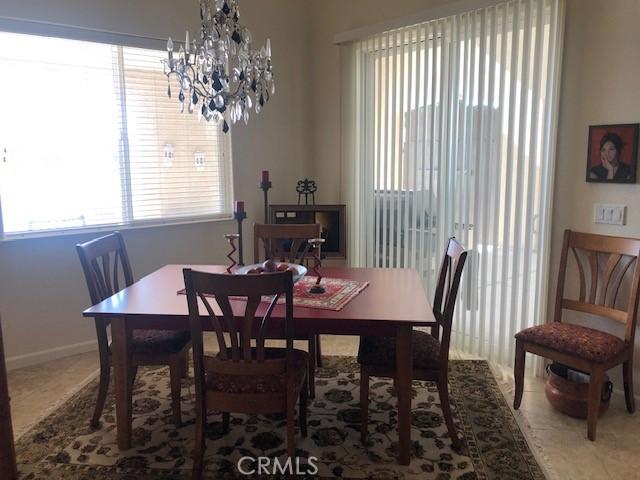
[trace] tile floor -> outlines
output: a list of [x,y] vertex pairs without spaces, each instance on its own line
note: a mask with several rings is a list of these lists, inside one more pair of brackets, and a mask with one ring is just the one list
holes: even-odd
[[[622,395],[614,395],[609,411],[599,421],[597,443],[586,440],[586,425],[584,421],[569,418],[553,410],[547,402],[544,393],[544,383],[542,379],[533,377],[526,380],[525,391],[521,408],[515,415],[530,442],[532,448],[552,479],[565,480],[611,480],[640,478],[640,411],[634,415],[627,414]],[[13,423],[16,436],[23,434],[36,419],[46,414],[67,396],[73,393],[90,378],[98,367],[97,353],[86,353],[50,362],[46,364],[15,370],[9,373],[9,389],[11,394]],[[357,337],[324,336],[322,341],[323,353],[327,355],[354,355],[357,351]],[[513,381],[510,371],[495,366],[494,372],[509,404],[513,398]],[[467,358],[463,355],[452,352],[451,359]]]

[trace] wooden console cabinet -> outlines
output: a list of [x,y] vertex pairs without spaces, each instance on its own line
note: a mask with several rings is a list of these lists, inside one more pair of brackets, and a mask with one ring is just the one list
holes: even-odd
[[346,230],[345,205],[306,205],[287,204],[283,205],[269,205],[271,223],[276,224],[308,224],[317,223],[322,225],[322,235],[326,241],[322,248],[323,258],[332,259],[346,259]]

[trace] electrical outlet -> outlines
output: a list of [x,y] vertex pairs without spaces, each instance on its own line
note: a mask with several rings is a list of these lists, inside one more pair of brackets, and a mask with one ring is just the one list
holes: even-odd
[[626,206],[622,205],[604,204],[595,204],[594,209],[594,221],[596,224],[625,225],[626,221]]

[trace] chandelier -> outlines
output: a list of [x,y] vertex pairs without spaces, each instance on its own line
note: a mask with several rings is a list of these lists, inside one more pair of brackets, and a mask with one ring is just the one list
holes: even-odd
[[252,49],[252,36],[248,29],[239,23],[240,14],[236,0],[200,0],[200,14],[202,22],[199,43],[194,40],[191,44],[187,30],[184,45],[180,45],[178,53],[174,53],[174,43],[170,37],[167,43],[168,58],[162,60],[169,83],[167,93],[172,98],[171,75],[176,77],[179,89],[178,98],[180,105],[180,111],[183,112],[186,104],[190,113],[198,109],[202,118],[210,121],[223,122],[222,129],[225,134],[229,131],[229,120],[234,124],[241,120],[248,124],[250,112],[254,106],[257,114],[275,91],[275,87],[272,70],[270,40],[259,50]]

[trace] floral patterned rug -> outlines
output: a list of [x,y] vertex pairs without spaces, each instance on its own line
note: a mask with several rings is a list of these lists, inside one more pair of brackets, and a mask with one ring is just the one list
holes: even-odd
[[[412,461],[408,467],[396,464],[397,446],[395,395],[392,380],[372,378],[370,388],[369,443],[364,447],[359,440],[359,382],[357,362],[352,357],[325,357],[325,366],[317,371],[316,399],[311,401],[308,414],[309,436],[304,439],[297,435],[297,455],[305,459],[316,457],[317,474],[305,478],[428,479],[491,479],[536,480],[545,478],[500,391],[485,361],[451,361],[450,380],[456,423],[465,440],[462,451],[457,452],[452,449],[438,402],[437,388],[433,384],[415,381],[413,385],[412,440]],[[190,479],[191,455],[193,440],[193,384],[188,380],[183,380],[183,428],[173,427],[169,397],[169,377],[167,368],[141,368],[138,374],[134,391],[133,449],[120,453],[116,445],[114,399],[109,397],[100,430],[91,431],[89,422],[97,390],[97,381],[93,381],[17,441],[19,469],[23,479],[110,479],[117,480]],[[256,457],[285,458],[285,416],[232,415],[230,433],[222,434],[221,415],[212,413],[208,422],[205,478],[258,478],[258,474],[244,477],[238,469],[238,460],[245,456]],[[243,471],[250,471],[250,465],[244,465]]]

